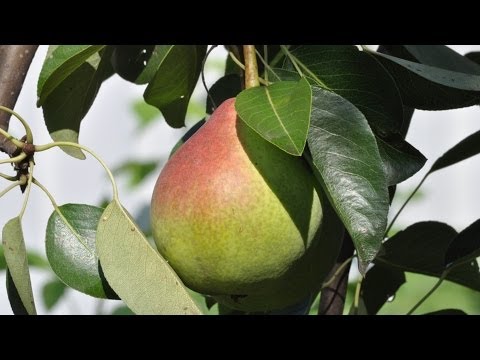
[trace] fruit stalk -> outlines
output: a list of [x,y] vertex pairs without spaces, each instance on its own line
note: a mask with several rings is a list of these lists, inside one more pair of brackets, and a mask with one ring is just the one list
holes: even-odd
[[246,89],[259,86],[258,68],[255,49],[255,45],[243,45],[244,58],[245,64],[245,87]]

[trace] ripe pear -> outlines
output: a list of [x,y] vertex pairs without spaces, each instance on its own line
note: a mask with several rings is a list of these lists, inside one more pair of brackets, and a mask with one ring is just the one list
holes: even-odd
[[246,311],[265,311],[283,308],[296,303],[317,292],[338,254],[343,228],[318,186],[308,165],[302,158],[289,155],[265,140],[237,117],[234,98],[225,101],[216,109],[208,121],[169,159],[156,182],[151,205],[151,221],[154,238],[159,251],[189,288],[195,291],[212,296],[219,302],[235,309]]

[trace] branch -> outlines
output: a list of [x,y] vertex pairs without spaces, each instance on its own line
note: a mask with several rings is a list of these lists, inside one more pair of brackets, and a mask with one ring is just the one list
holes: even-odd
[[[0,45],[0,105],[13,109],[16,103],[24,82],[27,73],[35,53],[39,45]],[[16,152],[17,148],[14,144],[2,135],[0,135],[0,150],[12,156]],[[0,128],[7,131],[9,126],[10,114],[5,112],[0,112]]]
[[[342,315],[345,301],[348,283],[348,277],[351,265],[351,261],[343,270],[342,272],[338,274],[331,284],[323,289],[321,293],[318,314],[321,315]],[[353,243],[350,236],[347,231],[345,231],[341,250],[336,262],[327,278],[328,279],[332,277],[340,266],[349,258],[353,255],[354,251]]]

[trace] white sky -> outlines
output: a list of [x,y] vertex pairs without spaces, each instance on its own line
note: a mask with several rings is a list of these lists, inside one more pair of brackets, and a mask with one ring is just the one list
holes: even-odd
[[[112,169],[128,159],[154,159],[167,156],[170,150],[184,131],[171,129],[162,121],[158,121],[137,137],[135,119],[131,104],[142,97],[144,86],[137,86],[123,80],[115,75],[103,85],[91,109],[82,123],[80,138],[81,143],[95,150]],[[480,217],[478,181],[480,177],[480,157],[475,157],[434,174],[422,187],[424,198],[408,206],[398,220],[398,224],[404,225],[424,220],[435,220],[447,222],[459,231]],[[59,204],[70,203],[97,204],[112,192],[103,170],[91,156],[84,161],[74,160],[58,149],[36,155],[35,176],[51,191]],[[412,190],[437,157],[466,136],[480,129],[480,107],[438,112],[416,111],[407,139],[429,159],[422,171],[398,187],[400,192]],[[44,124],[41,109],[36,109],[36,81],[48,47],[42,45],[36,54],[15,110],[27,120],[32,128],[37,144],[50,142],[51,138]],[[27,246],[44,254],[45,231],[48,218],[52,211],[51,202],[34,186],[23,223]],[[54,308],[52,314],[93,314],[98,303],[95,299],[70,289],[67,298]],[[125,207],[134,215],[144,203],[149,202],[157,173],[149,177],[133,194],[120,180],[120,197]],[[2,227],[7,220],[18,214],[22,199],[18,191],[13,191],[0,200],[3,204],[0,208],[0,223]],[[40,294],[42,285],[53,275],[33,270],[32,279],[38,314],[47,313],[42,303]],[[3,271],[0,277],[0,314],[11,314],[5,288],[5,277]],[[480,50],[480,45],[450,45],[453,49],[461,53]],[[206,74],[209,87],[221,75],[217,70]],[[223,48],[219,47],[213,51],[210,59],[214,61],[225,56]],[[11,132],[15,135],[23,135],[19,126],[12,120]],[[203,99],[205,95],[200,82],[194,95]],[[120,302],[110,301],[103,309],[108,309],[117,306]],[[398,206],[398,202],[394,202],[393,214]],[[2,189],[7,183],[0,181]],[[5,205],[19,204],[10,208]]]

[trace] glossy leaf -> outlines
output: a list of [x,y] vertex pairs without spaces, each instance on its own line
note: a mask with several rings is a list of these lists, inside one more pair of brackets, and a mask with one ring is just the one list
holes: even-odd
[[[12,296],[16,297],[15,292],[23,305],[26,312],[30,315],[36,314],[35,306],[31,283],[27,257],[20,217],[15,217],[7,222],[4,227],[2,233],[2,241],[5,258],[12,281],[11,285],[14,289]],[[12,303],[12,308],[15,314],[15,307]]]
[[146,68],[146,64],[151,57],[154,49],[154,45],[120,45],[118,46],[114,46],[112,51],[111,62],[114,70],[119,76],[128,81],[132,82],[136,82],[138,78]]
[[310,120],[311,105],[312,97],[311,88],[307,80],[303,78],[297,82],[287,81],[278,82],[266,87],[256,87],[244,90],[236,97],[235,106],[238,114],[244,122],[268,141],[290,154],[300,156],[303,152],[305,146]]
[[394,139],[391,139],[387,142],[380,138],[376,137],[379,152],[382,159],[383,166],[386,176],[387,183],[389,186],[397,184],[409,178],[419,171],[424,165],[427,159],[419,151],[406,141],[399,136]]
[[[333,45],[308,45],[301,46],[294,50],[293,54],[308,70],[302,69],[302,71],[312,82],[318,86],[336,93],[349,101],[359,109],[365,116],[374,131],[383,133],[388,135],[399,131],[403,120],[403,110],[400,95],[394,82],[390,75],[374,58],[364,52],[359,51],[355,46]],[[286,63],[287,68],[292,69],[292,64]]]
[[[95,53],[80,65],[59,83],[42,104],[45,121],[48,130],[51,136],[54,141],[68,141],[78,143],[80,124],[82,120],[89,110],[94,100],[103,81],[113,74],[109,58],[111,49],[107,49],[100,53]],[[85,156],[81,150],[73,147],[61,147],[67,154],[80,159],[85,159]]]
[[390,55],[403,58],[407,60],[418,62],[427,65],[438,67],[443,69],[472,74],[480,75],[480,66],[468,58],[462,55],[445,45],[384,45]]
[[37,103],[38,107],[42,106],[45,101],[48,97],[60,84],[86,61],[105,47],[105,45],[53,45],[49,47],[46,58],[42,67],[37,85],[37,94],[38,98]]
[[[207,96],[206,109],[207,114],[212,114],[215,108],[222,104],[226,100],[230,98],[235,97],[240,93],[242,89],[241,80],[240,76],[236,74],[230,74],[221,78],[215,82],[209,90],[210,96]],[[214,102],[212,104],[212,97]]]
[[429,174],[433,172],[444,168],[462,161],[476,155],[480,153],[480,131],[477,131],[464,139],[457,144],[440,157],[435,162],[430,169]]
[[50,310],[55,306],[65,293],[66,287],[64,283],[57,279],[53,279],[45,284],[42,289],[42,295],[44,304],[47,309]]
[[59,212],[54,210],[48,221],[46,235],[46,254],[52,268],[56,275],[66,284],[74,289],[94,297],[103,298],[118,298],[105,280],[98,263],[98,258],[95,252],[95,244],[96,230],[104,209],[93,206],[81,204],[66,204],[59,207]]
[[363,114],[349,102],[338,95],[314,86],[312,89],[313,93],[311,124],[308,136],[308,144],[311,152],[314,165],[319,173],[319,179],[334,208],[351,236],[359,256],[359,269],[364,274],[367,264],[372,261],[380,247],[385,231],[389,206],[387,185],[381,159],[378,150],[375,138]]
[[[433,276],[440,277],[446,268],[445,263],[445,256],[450,245],[458,233],[453,228],[446,224],[433,221],[415,223],[404,230],[399,232],[384,243],[381,253],[375,260],[376,263],[394,267],[406,271]],[[446,279],[471,288],[480,292],[480,274],[478,265],[475,261],[459,266],[448,273]]]
[[427,110],[442,110],[465,107],[480,103],[480,75],[472,75],[439,68],[410,61],[396,57],[380,53],[375,53],[375,56],[390,73],[395,80],[401,94],[403,102],[406,106]]
[[[166,53],[159,61],[160,62],[154,76],[150,81],[144,93],[144,98],[147,103],[156,107],[161,111],[169,125],[175,128],[184,126],[186,112],[191,95],[198,80],[200,74],[202,62],[206,52],[206,46],[202,45],[172,45]],[[156,61],[153,53],[150,61]],[[145,71],[149,68],[147,63],[147,67]]]
[[446,252],[445,259],[445,265],[453,263],[459,263],[467,261],[474,261],[480,254],[480,219],[470,225],[456,236],[450,244]]
[[175,50],[175,45],[155,45],[152,50],[151,54],[142,72],[138,76],[135,81],[138,84],[145,84],[151,81],[161,66],[168,56],[175,56],[175,54],[172,55],[171,52]]
[[117,201],[113,201],[107,207],[102,215],[97,231],[96,248],[105,277],[111,286],[132,311],[138,314],[201,314],[200,309],[191,297],[183,283],[166,261],[151,247],[130,216]]
[[396,291],[406,282],[405,273],[401,270],[380,265],[376,265],[368,271],[365,278],[362,283],[361,296],[364,302],[368,314],[373,315],[377,314],[384,304],[395,295]]

